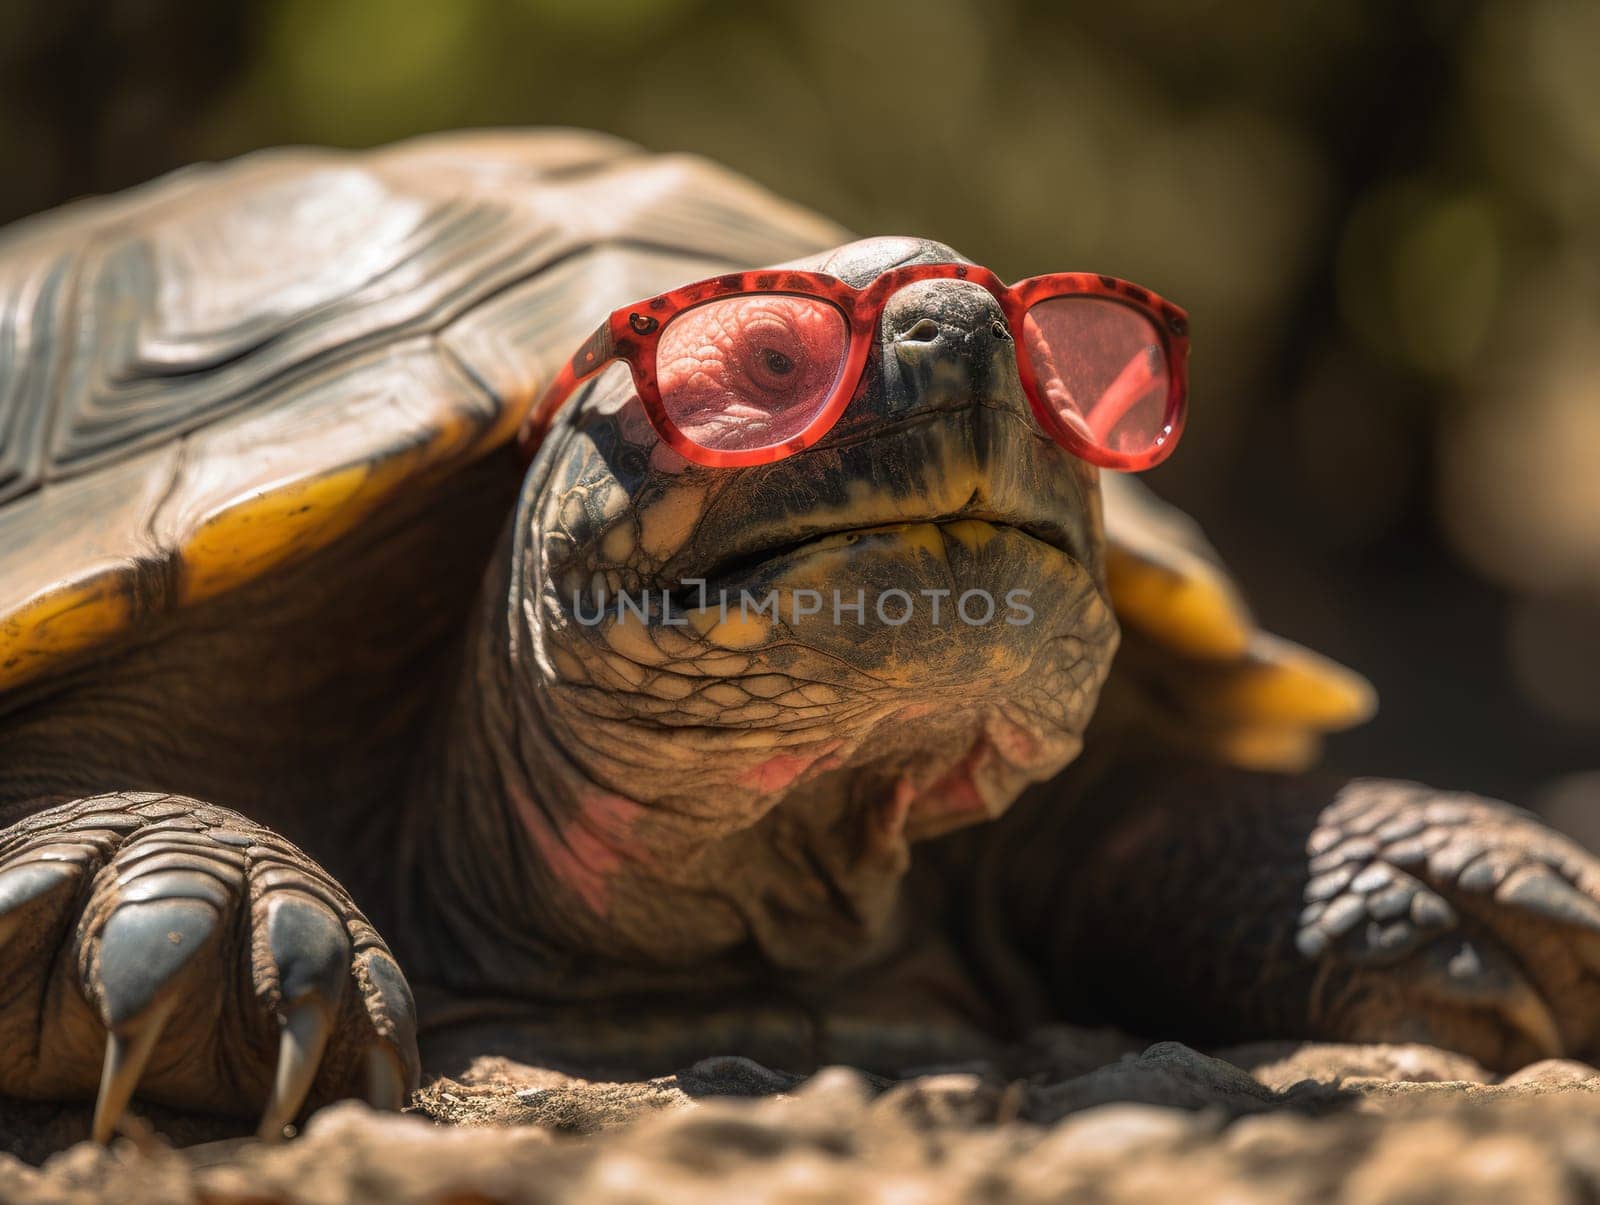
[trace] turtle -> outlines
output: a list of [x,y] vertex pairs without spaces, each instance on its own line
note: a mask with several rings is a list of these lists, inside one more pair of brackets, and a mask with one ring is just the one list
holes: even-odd
[[[481,1052],[612,1076],[645,1076],[725,1053],[798,1072],[839,1061],[891,1076],[1008,1049],[1041,1024],[1091,1024],[1209,1044],[1263,1038],[1435,1042],[1501,1067],[1595,1051],[1600,1030],[1600,862],[1527,811],[1470,794],[1317,770],[1322,737],[1369,716],[1374,695],[1363,677],[1258,626],[1233,575],[1193,522],[1126,474],[1101,471],[1043,434],[1027,408],[995,299],[957,274],[904,287],[885,301],[855,393],[823,439],[773,464],[693,464],[658,437],[625,370],[588,381],[525,457],[515,437],[531,408],[609,310],[714,276],[781,263],[863,287],[899,266],[971,262],[932,239],[856,236],[712,162],[583,132],[500,130],[436,135],[367,151],[266,150],[23,220],[0,237],[0,1095],[93,1104],[93,1136],[112,1136],[133,1100],[255,1122],[269,1138],[319,1103],[350,1096],[400,1108],[423,1074]],[[827,581],[915,589],[1028,587],[1031,623],[838,623],[796,612],[675,625],[669,610],[584,618],[587,602],[708,582],[750,590]]]

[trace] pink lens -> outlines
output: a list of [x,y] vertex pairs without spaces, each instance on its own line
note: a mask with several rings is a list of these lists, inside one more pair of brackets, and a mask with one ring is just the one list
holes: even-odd
[[804,431],[823,409],[839,384],[849,350],[849,330],[843,313],[832,304],[817,299],[785,294],[747,294],[701,304],[676,315],[663,329],[656,350],[656,376],[662,403],[672,423],[692,442],[711,451],[749,451],[782,444]]
[[1032,365],[1041,397],[1062,422],[1105,450],[1131,455],[1146,454],[1162,443],[1171,431],[1167,412],[1171,380],[1161,336],[1152,321],[1136,309],[1106,298],[1073,296],[1046,299],[1029,307],[1024,320],[1023,343]]

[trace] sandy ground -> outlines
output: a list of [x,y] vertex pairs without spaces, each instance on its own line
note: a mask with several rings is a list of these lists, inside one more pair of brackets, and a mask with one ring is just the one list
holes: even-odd
[[499,1059],[480,1059],[465,1075],[428,1084],[405,1116],[376,1114],[353,1102],[322,1109],[293,1141],[271,1145],[217,1135],[203,1124],[158,1114],[159,1134],[138,1120],[108,1150],[73,1140],[87,1124],[82,1110],[36,1105],[0,1106],[0,1138],[22,1157],[0,1155],[0,1200],[256,1203],[394,1201],[1003,1201],[1362,1202],[1574,1202],[1600,1199],[1600,1071],[1577,1062],[1541,1062],[1501,1081],[1464,1057],[1416,1046],[1254,1046],[1208,1056],[1171,1042],[1140,1049],[1111,1035],[1044,1033],[1030,1047],[1031,1076],[1008,1081],[979,1066],[893,1083],[835,1067],[803,1081],[738,1058],[709,1059],[674,1076],[634,1083],[589,1082]]

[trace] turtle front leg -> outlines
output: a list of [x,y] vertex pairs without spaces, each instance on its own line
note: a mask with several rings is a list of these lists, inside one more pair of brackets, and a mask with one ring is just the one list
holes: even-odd
[[290,843],[238,814],[173,795],[118,793],[85,798],[32,813],[0,832],[0,1094],[41,1099],[95,1099],[94,1136],[108,1139],[134,1093],[183,1110],[261,1117],[262,1136],[277,1136],[306,1103],[362,1094],[396,1109],[418,1075],[413,1008],[409,988],[383,942],[337,882]]
[[1031,940],[1047,967],[1055,997],[1141,1031],[1213,1041],[1287,1037],[1361,1041],[1421,1041],[1462,1051],[1493,1067],[1509,1069],[1546,1056],[1600,1056],[1600,861],[1526,812],[1495,801],[1397,781],[1320,779],[1247,773],[1211,767],[1156,766],[1107,779],[1090,793],[1100,832],[1054,878],[1050,920]]

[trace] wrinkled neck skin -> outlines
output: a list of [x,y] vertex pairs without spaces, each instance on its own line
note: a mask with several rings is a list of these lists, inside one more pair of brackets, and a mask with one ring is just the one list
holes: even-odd
[[[998,816],[1029,783],[1052,776],[1076,755],[1118,638],[1104,589],[1096,475],[1037,431],[1016,377],[1013,351],[993,330],[991,298],[965,284],[913,285],[890,302],[862,386],[832,434],[814,448],[773,465],[731,471],[694,466],[657,440],[623,371],[612,372],[562,416],[533,465],[489,579],[416,816],[414,923],[431,929],[429,972],[458,989],[569,996],[647,985],[838,968],[869,956],[889,931],[914,841]],[[954,255],[934,244],[875,239],[816,262],[859,283],[896,262]]]

